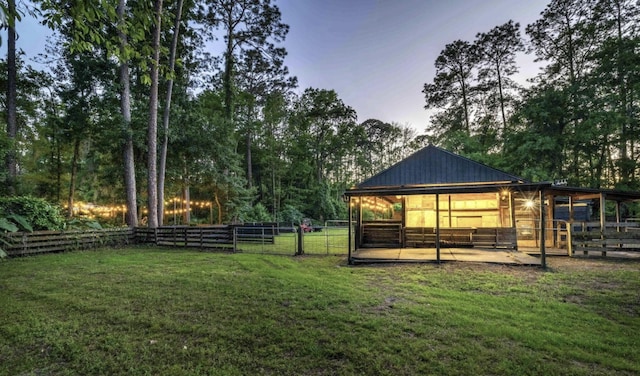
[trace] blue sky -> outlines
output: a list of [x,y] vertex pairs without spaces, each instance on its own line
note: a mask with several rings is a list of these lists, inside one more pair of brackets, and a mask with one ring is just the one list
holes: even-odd
[[[289,54],[286,61],[291,72],[298,77],[301,91],[310,86],[336,90],[342,100],[357,111],[359,121],[374,118],[384,121],[410,125],[420,132],[427,128],[428,114],[424,107],[424,97],[421,91],[425,83],[432,81],[435,74],[434,62],[446,44],[458,39],[473,41],[477,33],[485,32],[512,19],[521,24],[523,37],[525,26],[537,19],[549,0],[444,0],[440,1],[420,0],[282,0],[277,2],[281,9],[284,22],[291,26],[286,45]],[[524,68],[521,73],[520,80],[534,76],[538,68],[532,63],[532,56],[521,57]]]
[[[291,73],[298,77],[301,92],[308,87],[334,89],[345,103],[356,110],[359,122],[371,118],[408,125],[421,132],[428,129],[428,113],[424,108],[423,84],[432,81],[435,73],[434,62],[445,45],[457,39],[473,41],[477,33],[487,31],[511,19],[520,23],[524,36],[524,27],[537,19],[549,0],[444,0],[440,1],[422,0],[276,0],[284,22],[291,26],[285,43],[288,53],[286,63]],[[18,46],[26,51],[28,61],[43,50],[48,30],[29,20],[18,26]],[[523,55],[520,60],[524,66],[518,79],[522,82],[536,74],[537,68],[532,62],[533,57]]]

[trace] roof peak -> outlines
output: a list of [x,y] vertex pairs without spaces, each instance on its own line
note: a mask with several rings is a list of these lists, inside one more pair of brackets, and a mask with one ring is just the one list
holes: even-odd
[[512,182],[523,182],[524,179],[454,153],[434,145],[430,144],[359,184],[359,189],[368,187],[438,185],[480,183],[501,182],[507,181]]

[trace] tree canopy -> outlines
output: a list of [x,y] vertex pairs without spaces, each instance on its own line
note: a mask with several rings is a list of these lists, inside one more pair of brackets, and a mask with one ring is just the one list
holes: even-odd
[[[640,190],[640,50],[639,5],[635,0],[551,0],[535,21],[526,26],[513,19],[487,30],[478,30],[474,40],[455,40],[445,44],[433,63],[436,73],[423,87],[425,106],[430,112],[429,125],[423,135],[406,125],[374,119],[359,119],[356,111],[332,88],[299,88],[297,79],[287,66],[285,42],[289,31],[275,0],[157,0],[150,2],[86,0],[79,2],[39,0],[31,10],[12,1],[0,2],[0,11],[10,32],[16,27],[15,21],[27,12],[52,28],[55,34],[46,48],[50,63],[40,72],[27,64],[12,31],[7,36],[7,60],[0,61],[5,131],[0,133],[0,154],[3,159],[1,195],[33,195],[67,207],[69,216],[79,201],[111,207],[113,223],[158,225],[176,223],[218,223],[236,221],[296,221],[308,216],[318,220],[346,218],[346,205],[341,199],[343,190],[377,173],[431,143],[530,180],[567,179],[571,185]],[[526,53],[539,62],[542,70],[523,87],[513,79],[520,70],[518,57]],[[224,45],[220,51],[209,49],[216,39]]]

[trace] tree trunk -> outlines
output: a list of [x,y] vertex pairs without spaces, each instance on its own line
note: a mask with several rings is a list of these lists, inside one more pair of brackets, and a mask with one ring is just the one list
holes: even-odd
[[6,15],[8,19],[7,38],[7,90],[6,97],[7,119],[7,124],[6,128],[8,137],[11,142],[9,150],[6,157],[7,179],[7,190],[10,196],[16,194],[17,165],[17,161],[15,143],[17,135],[16,106],[17,91],[16,84],[17,77],[16,60],[16,48],[15,15],[16,13],[15,0],[8,0],[7,5],[8,14]]
[[501,133],[502,139],[503,141],[506,133],[507,123],[505,109],[505,101],[503,91],[502,73],[500,67],[499,62],[496,66],[496,70],[498,82],[499,98],[500,106],[502,121],[502,131]]
[[156,0],[154,5],[155,23],[153,46],[153,60],[151,64],[150,74],[151,78],[151,86],[149,100],[149,117],[147,138],[148,152],[148,184],[147,188],[148,194],[148,228],[158,228],[158,222],[157,167],[157,126],[158,104],[158,83],[159,77],[158,70],[160,46],[161,24],[162,0]]
[[167,83],[166,101],[163,113],[163,136],[162,140],[159,164],[158,185],[158,222],[160,226],[164,223],[164,191],[166,172],[166,163],[168,147],[169,121],[172,96],[172,90],[174,81],[173,76],[175,69],[176,52],[177,48],[181,18],[183,4],[183,0],[179,0],[177,7],[174,28],[174,33],[171,46],[169,64],[169,74],[171,75]]
[[[233,55],[233,47],[234,39],[232,38],[233,32],[232,26],[229,26],[229,29],[227,33],[225,55],[225,69],[223,75],[224,106],[225,104],[224,113],[225,119],[231,122],[233,118],[232,100],[233,102],[232,83]],[[228,13],[227,25],[228,25],[233,25],[232,13]]]
[[252,143],[251,136],[251,129],[247,130],[246,139],[246,152],[247,174],[247,184],[248,188],[252,188],[253,183],[252,182],[253,178],[252,167],[252,158],[251,147]]
[[215,192],[214,197],[216,206],[218,210],[218,213],[217,224],[222,224],[222,206],[219,200],[218,194],[216,193]]
[[464,71],[465,67],[460,63],[458,63],[457,70],[458,68],[457,75],[460,83],[464,114],[465,130],[466,135],[470,135],[470,121],[469,110],[468,92],[467,86],[465,80],[465,76]]
[[183,187],[183,196],[184,204],[183,223],[187,225],[189,225],[191,221],[190,210],[190,188],[187,182]]
[[124,17],[126,4],[126,0],[119,0],[117,11],[118,13],[118,34],[120,41],[121,62],[119,75],[120,83],[120,101],[121,111],[123,118],[123,127],[125,140],[123,153],[124,161],[124,182],[126,194],[126,205],[127,209],[125,219],[127,225],[133,227],[138,226],[137,195],[133,140],[133,131],[131,127],[130,81],[128,61],[124,58],[127,45],[127,36],[121,29],[125,23]]
[[73,153],[71,163],[71,172],[69,189],[68,206],[68,217],[71,218],[74,216],[74,202],[75,190],[77,175],[79,154],[80,144],[80,140],[76,139],[74,143]]

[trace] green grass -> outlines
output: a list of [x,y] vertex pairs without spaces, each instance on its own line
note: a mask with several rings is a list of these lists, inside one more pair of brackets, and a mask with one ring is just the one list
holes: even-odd
[[[318,232],[303,233],[304,253],[308,255],[346,255],[348,251],[348,228],[337,228],[325,227],[322,231]],[[298,233],[284,233],[276,236],[273,243],[247,242],[238,242],[237,250],[255,253],[285,254],[290,255],[296,254],[298,241]]]
[[630,375],[640,373],[640,263],[631,261],[550,258],[551,270],[466,263],[348,267],[343,257],[298,257],[256,254],[229,254],[149,248],[44,255],[0,261],[0,375],[85,375],[89,374],[218,375],[416,375],[504,374],[509,375]]

